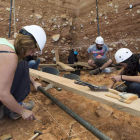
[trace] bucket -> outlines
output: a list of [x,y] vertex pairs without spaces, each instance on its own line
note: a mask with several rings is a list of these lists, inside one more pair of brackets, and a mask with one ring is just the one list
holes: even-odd
[[43,67],[42,70],[44,72],[55,75],[59,75],[59,70],[55,68],[51,67]]
[[80,77],[78,75],[74,74],[70,74],[72,73],[68,74],[64,74],[63,77],[70,79],[75,79],[75,80],[79,79],[80,81]]

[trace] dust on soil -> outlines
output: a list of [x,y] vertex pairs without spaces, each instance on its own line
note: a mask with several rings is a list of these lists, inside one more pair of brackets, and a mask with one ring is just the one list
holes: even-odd
[[[93,4],[90,0],[84,1],[80,1],[58,0],[60,1],[40,0],[31,1],[27,0],[20,0],[15,2],[16,6],[17,32],[23,25],[37,24],[43,27],[47,34],[48,40],[45,48],[44,53],[41,57],[45,58],[45,63],[52,63],[54,55],[52,51],[59,47],[60,60],[65,63],[67,62],[68,52],[69,48],[73,48],[79,52],[78,56],[78,60],[87,62],[86,49],[91,45],[92,45],[97,35],[97,28],[95,2]],[[48,135],[43,135],[37,138],[45,140],[48,139],[58,140],[79,138],[81,140],[94,140],[98,139],[89,132],[68,115],[55,105],[43,95],[32,88],[30,95],[27,97],[26,101],[33,100],[35,101],[35,106],[33,110],[38,118],[42,123],[35,121],[25,121],[22,119],[15,121],[8,119],[10,118],[4,117],[0,122],[0,135],[11,133],[14,140],[25,140],[30,138],[33,134],[34,130],[39,130]],[[121,47],[128,47],[134,52],[138,52],[140,43],[140,13],[139,15],[140,8],[140,4],[138,0],[127,0],[123,1],[113,0],[99,0],[99,6],[100,28],[101,34],[105,39],[105,43],[111,48],[113,48],[112,55]],[[47,91],[76,113],[94,126],[102,132],[109,136],[114,140],[138,140],[140,136],[140,119],[126,113],[113,109],[113,114],[107,118],[99,117],[95,112],[100,103],[86,98],[65,90],[64,89],[60,92],[54,89],[51,89]],[[9,8],[10,4],[9,0],[0,0],[0,21],[1,29],[0,36],[3,37],[8,38],[8,31],[9,27],[8,23],[9,15],[9,11],[5,8]],[[109,85],[111,74],[102,74],[90,77],[88,72],[83,71],[80,76],[81,80],[97,85]],[[59,33],[61,36],[58,42],[52,42],[52,35]],[[11,38],[13,38],[13,17],[12,19]],[[43,17],[40,19],[36,18],[35,14],[39,14]],[[68,138],[72,125],[73,125],[71,134],[72,138]],[[134,8],[129,9],[130,4],[132,4]],[[42,86],[47,86],[41,80]],[[67,21],[69,25],[62,25],[66,23]],[[73,25],[70,26],[71,19]],[[80,3],[82,7],[78,7]],[[64,73],[60,73],[61,77]],[[82,23],[83,28],[80,27]],[[61,25],[59,28],[56,26]],[[72,28],[76,26],[76,29]]]

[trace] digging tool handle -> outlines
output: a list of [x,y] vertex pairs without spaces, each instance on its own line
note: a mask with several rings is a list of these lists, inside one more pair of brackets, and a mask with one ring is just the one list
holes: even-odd
[[29,139],[27,140],[34,140],[38,135],[39,137],[39,133],[37,133],[34,135]]
[[133,102],[132,100],[128,100],[122,99],[116,96],[108,94],[105,94],[105,96],[106,96],[117,99],[122,102],[129,104]]
[[114,95],[106,94],[104,95],[106,96],[117,99],[119,100],[120,98]]
[[119,95],[120,92],[116,90],[109,88],[108,87],[109,92],[113,93],[117,95]]

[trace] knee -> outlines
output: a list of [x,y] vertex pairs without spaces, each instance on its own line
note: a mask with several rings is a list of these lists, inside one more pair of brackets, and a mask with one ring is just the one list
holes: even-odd
[[91,65],[95,64],[94,63],[94,61],[92,60],[88,60],[88,64]]
[[132,83],[129,85],[129,89],[134,91],[135,90],[137,89],[139,85],[136,83]]
[[30,64],[34,65],[36,62],[35,60],[31,60],[27,63]]
[[40,63],[41,59],[40,61],[40,58],[37,58],[37,63]]

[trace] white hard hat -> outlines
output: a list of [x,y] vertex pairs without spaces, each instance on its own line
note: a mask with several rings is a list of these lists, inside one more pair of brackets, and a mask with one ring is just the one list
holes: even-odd
[[26,26],[22,28],[24,29],[32,35],[35,39],[41,51],[40,54],[42,54],[42,51],[44,47],[47,40],[47,37],[45,32],[43,28],[37,25],[28,25],[30,26]]
[[115,54],[115,58],[117,63],[120,63],[126,60],[130,57],[131,57],[133,53],[128,49],[126,48],[122,48],[118,50]]
[[95,43],[98,44],[104,44],[104,39],[100,36],[96,38]]

